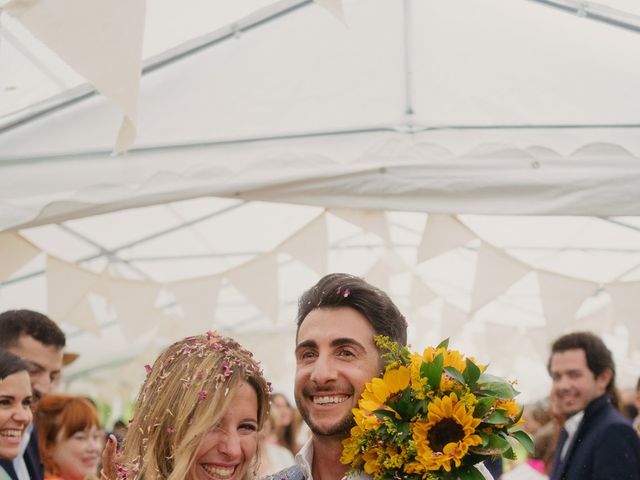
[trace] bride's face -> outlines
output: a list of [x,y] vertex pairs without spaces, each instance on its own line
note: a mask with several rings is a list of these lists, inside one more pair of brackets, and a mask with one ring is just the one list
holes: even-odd
[[254,387],[243,381],[230,403],[230,407],[217,425],[204,435],[196,454],[196,460],[190,476],[191,480],[239,480],[243,478],[252,464],[257,451],[258,439],[258,399]]

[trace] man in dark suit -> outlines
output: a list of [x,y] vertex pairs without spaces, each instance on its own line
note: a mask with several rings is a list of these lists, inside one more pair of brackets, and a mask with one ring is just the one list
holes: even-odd
[[[64,333],[54,322],[44,315],[30,310],[11,310],[0,314],[0,347],[10,351],[25,360],[28,364],[33,396],[32,409],[36,409],[39,400],[50,392],[60,376],[63,358],[63,351],[66,341]],[[44,472],[39,453],[37,439],[37,432],[31,427],[25,435],[21,448],[22,454],[12,461],[0,460],[0,464],[9,474],[13,480],[43,480]]]
[[627,420],[616,409],[617,396],[615,386],[615,365],[610,351],[599,337],[587,332],[576,332],[559,337],[553,344],[549,364],[549,371],[553,381],[552,394],[559,413],[566,418],[557,448],[550,480],[640,480],[640,440]]

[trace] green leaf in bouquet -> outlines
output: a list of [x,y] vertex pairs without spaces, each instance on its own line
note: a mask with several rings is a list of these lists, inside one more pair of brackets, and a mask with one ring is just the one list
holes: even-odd
[[378,409],[378,410],[373,411],[373,414],[381,420],[388,419],[392,420],[395,424],[396,419],[396,415],[394,412],[387,410],[382,409]]
[[504,381],[498,382],[492,382],[481,384],[479,384],[482,393],[490,395],[497,397],[501,399],[512,399],[520,393],[514,389],[511,383]]
[[441,343],[437,345],[436,350],[441,348],[448,349],[449,342],[449,338],[445,338]]
[[388,405],[396,411],[403,419],[408,420],[412,418],[415,414],[413,412],[415,408],[414,404],[411,398],[411,389],[405,389],[402,393],[396,400],[388,402]]
[[461,384],[465,385],[465,380],[463,374],[456,369],[455,367],[447,366],[448,367],[444,367],[445,372],[452,378]]
[[443,370],[444,357],[443,357],[442,353],[436,356],[431,362],[426,362],[422,364],[421,369],[421,376],[426,377],[431,388],[435,390],[439,388]]
[[466,366],[465,370],[463,374],[465,380],[469,385],[474,386],[478,380],[480,376],[481,372],[479,368],[471,360],[467,358],[466,361]]
[[533,455],[535,447],[534,448],[534,443],[532,439],[528,433],[522,430],[510,431],[510,436],[516,439],[525,449],[529,454]]
[[502,454],[503,457],[508,459],[511,460],[517,460],[517,456],[515,452],[511,446]]
[[488,445],[484,446],[471,447],[469,450],[476,454],[485,455],[501,455],[507,450],[511,447],[509,441],[499,436],[494,434],[494,435],[489,436],[489,440]]
[[490,396],[485,397],[481,397],[478,401],[474,409],[473,416],[476,418],[483,418],[492,407],[497,399],[496,397]]
[[406,439],[410,436],[411,432],[410,424],[407,422],[402,422],[397,425],[397,427],[398,437],[400,441],[404,441]]
[[483,418],[482,422],[484,423],[495,424],[499,425],[500,424],[505,424],[509,422],[509,420],[506,415],[505,411],[501,410],[495,410],[487,418]]
[[457,470],[455,474],[457,479],[462,480],[484,480],[485,477],[483,475],[475,466],[472,465],[468,466],[464,466]]

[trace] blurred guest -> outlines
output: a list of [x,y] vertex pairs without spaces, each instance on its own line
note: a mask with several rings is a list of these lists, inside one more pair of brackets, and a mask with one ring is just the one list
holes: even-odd
[[277,440],[277,443],[290,451],[294,456],[298,450],[296,425],[294,421],[294,410],[285,395],[281,393],[273,393],[270,398],[272,415],[274,424],[273,432]]
[[279,471],[289,466],[294,460],[294,456],[290,450],[278,443],[278,439],[274,432],[278,421],[276,417],[278,414],[274,411],[272,402],[272,409],[259,435],[259,444],[258,453],[259,459],[258,476],[259,478]]
[[560,337],[553,343],[548,367],[552,380],[552,391],[556,396],[558,413],[566,418],[556,451],[551,480],[593,480],[597,479],[626,480],[640,480],[640,440],[627,420],[616,409],[615,366],[611,352],[600,338],[589,332],[575,332]]
[[[27,363],[28,367],[32,393],[32,410],[36,409],[39,400],[52,391],[60,377],[63,363],[63,351],[66,341],[64,333],[53,321],[43,314],[34,311],[24,310],[8,310],[0,314],[0,347],[10,351],[21,358]],[[37,440],[38,436],[33,430],[33,424],[27,428],[20,445],[20,454],[11,462],[0,460],[0,464],[9,474],[13,480],[43,480],[44,472],[39,453]]]
[[[32,413],[30,408],[32,396],[27,364],[17,356],[5,350],[0,349],[0,459],[10,462],[19,455],[21,442],[27,427],[32,422]],[[0,480],[8,480],[12,478],[2,465],[0,465]]]
[[36,421],[41,457],[44,464],[46,480],[83,480],[95,476],[103,443],[103,435],[100,430],[98,416],[95,408],[89,401],[84,398],[67,395],[61,395],[51,394],[42,399],[36,413]]

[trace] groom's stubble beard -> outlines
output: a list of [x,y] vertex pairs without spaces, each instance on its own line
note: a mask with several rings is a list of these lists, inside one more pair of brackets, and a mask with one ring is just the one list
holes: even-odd
[[356,424],[354,417],[350,410],[342,419],[327,429],[322,429],[312,421],[309,411],[305,406],[300,396],[296,393],[295,396],[295,401],[298,409],[303,419],[313,434],[317,436],[347,438],[349,435],[351,430]]

